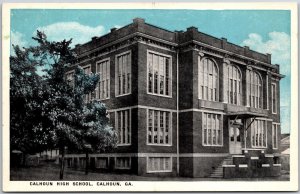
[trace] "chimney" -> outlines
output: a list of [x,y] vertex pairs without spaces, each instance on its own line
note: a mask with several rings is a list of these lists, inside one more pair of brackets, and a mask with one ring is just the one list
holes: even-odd
[[92,37],[92,41],[96,40],[96,39],[99,37],[96,36]]
[[109,30],[112,32],[113,32],[117,30],[117,29],[118,28],[114,27]]
[[193,26],[192,26],[188,28],[187,27],[187,31],[198,32],[198,28]]
[[141,18],[134,18],[133,21],[133,23],[145,23],[145,19]]
[[224,50],[225,48],[227,43],[227,39],[223,37],[221,39],[221,46]]
[[81,44],[76,44],[75,47],[76,48],[81,46]]
[[250,49],[249,46],[244,46],[244,53],[247,57],[247,53],[248,54]]
[[271,63],[271,54],[267,53],[266,56],[267,54],[267,59],[268,63],[272,64]]

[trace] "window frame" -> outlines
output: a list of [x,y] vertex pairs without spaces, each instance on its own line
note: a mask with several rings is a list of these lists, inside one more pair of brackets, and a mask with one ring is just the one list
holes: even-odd
[[[119,97],[130,95],[132,92],[132,54],[131,50],[130,50],[123,52],[116,55],[115,56],[115,96],[116,98]],[[118,73],[119,69],[118,58],[119,57],[124,55],[129,55],[130,63],[126,68],[130,71],[129,88],[129,92],[121,94],[118,94],[118,88],[120,88],[118,80]],[[128,79],[127,75],[124,77]],[[127,73],[128,75],[128,72]]]
[[[147,161],[146,165],[147,173],[165,173],[172,172],[173,166],[173,157],[169,156],[171,157],[165,156],[147,156]],[[150,158],[169,158],[170,160],[170,169],[168,170],[149,170],[150,162]],[[164,165],[165,167],[165,162]]]
[[[172,121],[172,111],[163,109],[147,108],[146,110],[147,114],[146,119],[147,124],[146,127],[146,145],[151,146],[172,146],[173,142],[172,139],[173,141],[172,134],[173,136],[172,128],[173,130]],[[153,111],[153,115],[152,122],[153,122],[152,126],[152,131],[154,131],[154,111],[163,112],[169,113],[169,126],[168,130],[169,130],[168,134],[169,136],[169,142],[168,144],[162,143],[149,143],[149,111]],[[158,131],[156,132],[160,132],[159,129],[161,128],[160,125],[160,112],[158,115],[158,123],[157,121]],[[164,118],[164,127],[166,126],[166,115]],[[164,128],[164,131],[165,131],[166,128]]]
[[[116,168],[114,169],[126,170],[130,170],[131,168],[131,157],[130,157],[116,156],[118,157],[114,157],[115,162],[114,160],[115,164],[114,167]],[[129,167],[118,167],[117,164],[117,159],[119,159],[120,158],[128,158],[129,160]]]
[[[220,71],[218,63],[211,57],[204,57],[198,56],[198,83],[197,81],[198,87],[198,99],[203,100],[214,102],[219,102],[220,100]],[[209,79],[206,80],[207,84],[207,86],[205,86],[204,81],[205,81],[204,74],[205,74],[204,70],[201,72],[201,70],[200,68],[203,63],[204,60],[210,60],[215,65],[217,73],[216,78],[217,82],[216,89],[216,99],[212,100],[208,99],[204,99],[204,94],[202,91],[202,98],[200,94],[201,86],[208,88],[210,84],[209,81]],[[203,83],[202,83],[203,85],[200,84],[200,77],[201,73],[204,73],[203,74],[203,78],[202,78]],[[213,74],[212,81],[211,85],[213,86],[214,80],[214,76]],[[209,99],[212,96],[208,96]],[[204,69],[204,65],[203,64],[203,70]],[[207,75],[210,73],[206,73]],[[209,69],[206,70],[209,71]],[[212,70],[213,72],[213,67]],[[207,92],[208,94],[208,91]]]
[[[277,95],[277,83],[273,82],[271,82],[271,102],[272,114],[277,114],[277,108],[278,110],[277,103],[278,102]],[[273,85],[275,90],[274,92],[275,96],[273,96]],[[275,100],[275,104],[273,104],[273,99]],[[275,106],[275,111],[273,107],[273,106]]]
[[[97,73],[100,77],[100,78],[97,84],[96,91],[95,99],[100,100],[105,100],[110,99],[111,85],[110,87],[111,83],[111,72],[110,68],[111,66],[111,62],[110,57],[108,57],[103,59],[102,59],[96,62],[96,75]],[[106,81],[108,81],[108,91],[105,92],[108,93],[108,97],[102,98],[100,96],[100,82],[104,80],[100,80],[101,78],[100,72],[98,70],[98,65],[99,67],[101,63],[104,63],[102,62],[107,62],[108,64],[109,75],[108,76],[108,80],[106,80],[105,81],[106,84]],[[106,69],[106,73],[107,75],[107,71]]]
[[[107,157],[95,157],[95,168],[98,169],[108,169],[109,158]],[[106,160],[105,163],[106,161],[106,166],[104,167],[99,167],[97,164],[98,159],[105,159]]]
[[[172,84],[173,78],[172,74],[173,70],[172,65],[172,57],[173,56],[162,53],[147,49],[147,57],[146,64],[147,72],[146,70],[147,76],[147,86],[146,90],[148,95],[161,96],[161,97],[172,98]],[[154,81],[153,83],[153,91],[151,92],[149,92],[149,68],[148,63],[149,65],[148,57],[151,53],[152,54],[167,58],[169,59],[170,66],[169,67],[169,86],[169,95],[162,94],[156,93],[154,93]],[[164,74],[164,77],[166,77],[166,71]],[[166,91],[166,87],[164,87],[164,91]],[[153,73],[152,75],[154,76]],[[158,90],[159,92],[159,87]],[[154,80],[154,78],[152,79]],[[159,73],[159,70],[158,71]],[[166,78],[165,79],[166,81]]]
[[[91,102],[93,99],[92,92],[88,93],[90,94],[85,94],[84,97],[84,103],[86,103],[86,104]],[[85,70],[85,68],[89,67],[90,71],[90,73],[86,75],[90,75],[92,72],[91,64],[89,64],[85,65],[81,66],[81,67],[83,70],[85,74],[86,74],[84,70]],[[85,99],[87,95],[89,99],[89,100],[86,101]]]
[[[242,82],[243,78],[242,73],[240,69],[237,65],[229,64],[226,63],[225,69],[226,67],[227,69],[227,80],[226,80],[228,84],[226,93],[228,101],[228,105],[229,104],[240,106],[242,105],[243,90],[243,86]],[[238,93],[236,90],[236,96],[235,94],[236,99],[236,103],[231,103],[230,96],[230,80],[236,81],[237,85],[237,87],[235,89],[239,88],[239,91],[242,93]],[[239,79],[237,78],[232,78],[234,77],[231,73],[231,78],[229,75],[229,66],[231,66],[233,70],[235,68],[237,71],[237,75],[241,76],[240,77]],[[231,92],[233,92],[232,90]]]
[[[260,118],[255,118],[254,122],[252,119],[254,118],[252,118],[251,117],[250,122],[253,121],[250,127],[250,136],[251,134],[250,139],[251,147],[254,148],[262,149],[266,149],[268,146],[268,120]],[[259,132],[259,128],[258,130],[257,125],[255,129],[253,129],[254,127],[254,123],[255,125],[256,121],[264,122],[265,123],[264,127],[263,132],[267,132],[262,134],[266,135],[265,136],[265,145],[262,146],[256,145],[255,146],[252,138],[253,134],[255,131]],[[259,134],[258,132],[257,134]],[[259,139],[258,140],[259,142]]]
[[[223,114],[220,114],[208,112],[202,112],[202,129],[201,127],[202,133],[202,146],[207,147],[223,147],[224,145],[224,131],[223,118]],[[216,143],[217,141],[218,131],[220,131],[221,135],[221,144],[212,144],[213,140],[211,140],[211,144],[208,144],[208,140],[206,144],[205,145],[204,138],[205,140],[204,131],[204,120],[205,114],[215,115],[216,116],[220,116],[219,123],[219,129],[220,130],[216,129]],[[206,133],[207,141],[208,139],[208,131],[207,129]],[[207,118],[206,120],[206,127],[207,125]],[[213,137],[213,135],[210,136]],[[216,121],[215,124],[216,126]],[[212,125],[211,123],[210,125]]]
[[[278,123],[272,122],[272,146],[273,150],[277,150],[278,148],[278,143],[279,145],[278,140],[278,127],[280,131],[280,125],[282,124]],[[276,142],[274,142],[274,138],[275,136],[273,135],[276,135]],[[275,128],[276,125],[276,130]],[[274,133],[275,132],[277,133]]]
[[[251,69],[247,69],[246,72],[246,90],[247,96],[246,98],[247,100],[246,104],[250,107],[258,109],[263,109],[264,100],[263,99],[263,84],[264,86],[263,80],[261,75],[258,71]],[[252,73],[254,75],[256,74],[260,82],[260,85],[258,84],[253,83],[251,77]],[[258,105],[256,108],[255,105],[252,105],[252,99],[251,99],[253,96],[258,98]],[[255,88],[253,93],[252,89],[253,88],[251,87],[260,86],[260,89],[256,91],[256,89]],[[259,92],[259,96],[256,96],[256,93]]]
[[67,71],[65,74],[66,81],[68,82],[68,75],[72,74],[72,78],[73,76],[72,81],[72,85],[70,85],[73,89],[74,91],[75,85],[75,70],[69,70],[71,71]]
[[[128,128],[127,135],[129,135],[128,143],[119,143],[119,138],[117,144],[118,147],[123,146],[131,146],[132,140],[132,128],[131,130],[132,126],[132,109],[130,108],[125,108],[127,109],[117,110],[115,112],[115,128],[119,134],[118,118],[118,112],[123,112],[128,111],[128,115],[129,114],[127,119],[129,119],[129,124]],[[122,124],[121,127],[122,129]]]

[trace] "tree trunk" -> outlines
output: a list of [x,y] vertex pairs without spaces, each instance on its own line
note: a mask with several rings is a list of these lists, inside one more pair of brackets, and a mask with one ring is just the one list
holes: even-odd
[[63,180],[64,171],[64,167],[65,161],[64,162],[65,152],[65,148],[64,147],[60,150],[62,150],[61,153],[60,168],[60,180]]
[[50,153],[51,151],[50,155],[50,159],[52,159],[52,149],[50,149]]
[[21,164],[24,168],[26,165],[26,155],[23,151],[22,156],[22,164]]
[[85,172],[86,176],[88,174],[88,170],[89,164],[88,159],[89,159],[88,155],[88,151],[86,151],[86,159]]

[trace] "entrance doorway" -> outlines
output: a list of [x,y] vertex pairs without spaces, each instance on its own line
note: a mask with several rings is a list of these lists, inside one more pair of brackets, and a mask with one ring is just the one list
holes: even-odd
[[230,154],[240,154],[242,153],[241,134],[241,125],[230,124],[229,127],[229,150]]

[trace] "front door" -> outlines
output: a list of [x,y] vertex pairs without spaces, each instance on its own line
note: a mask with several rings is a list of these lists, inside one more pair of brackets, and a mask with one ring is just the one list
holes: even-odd
[[230,125],[229,134],[229,150],[230,154],[240,154],[242,153],[241,136],[239,127],[241,126],[234,125]]

